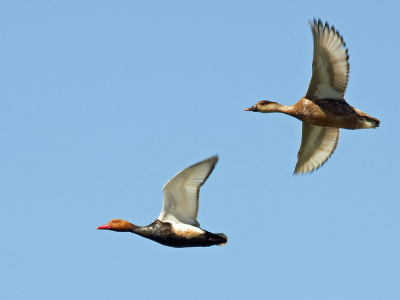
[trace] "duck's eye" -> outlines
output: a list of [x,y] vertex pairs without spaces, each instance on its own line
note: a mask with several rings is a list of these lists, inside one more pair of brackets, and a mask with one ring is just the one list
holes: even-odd
[[115,219],[114,221],[113,219],[112,223],[116,223]]

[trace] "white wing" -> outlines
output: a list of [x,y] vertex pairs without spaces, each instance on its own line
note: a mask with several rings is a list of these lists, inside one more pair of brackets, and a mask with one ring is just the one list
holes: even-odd
[[345,47],[343,39],[332,25],[330,29],[328,24],[323,25],[321,21],[314,20],[313,25],[310,21],[310,25],[312,30],[314,43],[314,52],[312,70],[312,76],[308,90],[305,97],[311,100],[316,98],[319,99],[334,99],[338,100],[343,99],[347,86],[349,74],[348,51]]
[[215,156],[198,163],[180,172],[167,182],[163,188],[164,200],[163,207],[160,216],[157,218],[161,221],[173,223],[182,223],[195,226],[199,226],[197,219],[199,200],[199,194],[200,188],[205,182],[213,170],[218,160],[218,156]]
[[303,121],[302,132],[302,139],[298,155],[298,159],[294,174],[311,172],[324,164],[333,153],[338,143],[340,131],[339,128],[327,127],[323,127],[311,125]]

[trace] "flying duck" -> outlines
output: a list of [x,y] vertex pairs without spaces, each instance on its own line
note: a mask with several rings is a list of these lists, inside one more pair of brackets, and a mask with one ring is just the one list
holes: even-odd
[[227,243],[227,236],[221,233],[214,234],[200,228],[197,219],[199,203],[199,194],[200,188],[205,182],[213,170],[218,160],[218,156],[214,156],[181,171],[165,184],[163,188],[164,201],[162,210],[159,216],[154,222],[147,226],[137,226],[124,220],[118,219],[114,219],[102,226],[96,228],[121,232],[131,232],[152,240],[166,246],[175,247],[205,247],[215,245],[222,246]]
[[298,159],[295,169],[294,174],[312,172],[324,164],[334,151],[339,140],[340,128],[349,129],[366,129],[379,127],[380,121],[349,105],[344,98],[349,76],[349,56],[343,39],[333,26],[329,27],[328,23],[323,24],[320,20],[309,22],[312,30],[314,45],[314,52],[312,68],[312,77],[306,95],[295,104],[291,106],[282,105],[275,102],[263,100],[244,111],[249,111],[267,113],[280,112],[294,117],[302,121],[302,138],[300,148],[298,152]]

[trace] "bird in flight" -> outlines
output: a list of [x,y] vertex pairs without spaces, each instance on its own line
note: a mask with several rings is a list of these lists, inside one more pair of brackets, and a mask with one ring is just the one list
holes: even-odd
[[250,108],[244,110],[265,113],[280,112],[294,117],[302,121],[302,139],[298,154],[298,159],[295,169],[295,174],[312,172],[322,166],[333,153],[339,140],[340,128],[349,129],[366,129],[379,127],[380,121],[349,105],[344,98],[349,76],[349,56],[343,39],[333,26],[314,20],[310,25],[312,30],[314,45],[314,51],[312,69],[312,75],[308,90],[305,96],[292,106],[286,106],[270,101],[260,101]]
[[213,170],[218,160],[218,156],[214,156],[181,171],[165,184],[163,188],[164,199],[161,214],[154,222],[147,226],[137,226],[127,221],[119,219],[114,219],[102,226],[96,227],[99,229],[110,230],[120,232],[131,232],[167,246],[176,247],[205,247],[215,245],[222,246],[227,243],[227,236],[221,233],[211,233],[200,228],[197,219],[199,203],[199,196],[200,188],[205,182]]

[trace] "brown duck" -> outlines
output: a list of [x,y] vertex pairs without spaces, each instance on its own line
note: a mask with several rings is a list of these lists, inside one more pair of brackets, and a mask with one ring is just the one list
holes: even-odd
[[200,228],[197,220],[199,201],[199,194],[200,188],[205,182],[213,170],[218,160],[218,156],[214,156],[183,170],[173,177],[163,188],[164,199],[162,211],[160,215],[154,222],[147,226],[137,226],[127,221],[119,219],[114,219],[102,226],[96,228],[122,232],[131,232],[164,245],[174,247],[205,247],[215,245],[222,246],[227,243],[227,239],[226,235],[219,233],[214,234]]
[[307,93],[295,105],[287,106],[269,101],[261,101],[244,111],[250,111],[266,113],[280,112],[294,117],[302,121],[302,139],[298,155],[298,159],[294,173],[307,173],[317,169],[324,164],[334,151],[339,139],[340,128],[349,129],[366,129],[379,127],[380,121],[349,105],[344,98],[349,76],[349,56],[343,39],[335,29],[327,24],[314,20],[310,25],[312,30],[314,43],[314,52],[312,68],[312,76]]

